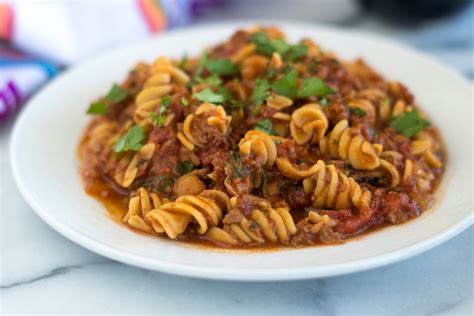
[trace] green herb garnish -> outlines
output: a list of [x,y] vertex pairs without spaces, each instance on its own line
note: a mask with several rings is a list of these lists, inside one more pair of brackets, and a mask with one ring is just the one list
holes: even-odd
[[358,117],[362,117],[366,115],[367,113],[363,110],[361,108],[355,107],[357,108],[351,108],[350,110],[351,114],[352,114]]
[[310,77],[312,78],[307,78],[303,79],[300,90],[299,89],[298,96],[301,97],[305,97],[314,96],[323,97],[329,94],[331,94],[335,92],[333,89],[328,86],[320,79],[316,77]]
[[141,126],[137,125],[131,128],[118,140],[114,146],[113,151],[117,153],[128,151],[138,151],[142,147],[143,143],[142,143],[145,138],[144,130]]
[[320,105],[326,108],[327,107],[329,106],[329,102],[327,98],[322,98],[320,101]]
[[[197,68],[196,69],[194,74],[194,78],[198,78],[202,75],[201,74],[205,68],[208,60],[208,55],[205,53],[201,55],[199,59]],[[192,80],[195,81],[195,79]]]
[[254,130],[258,130],[270,135],[279,136],[278,132],[276,130],[273,125],[271,120],[269,119],[265,119],[256,123]]
[[229,59],[220,59],[216,60],[208,60],[206,66],[209,71],[210,72],[214,74],[221,75],[234,75],[238,73],[238,69],[236,65]]
[[186,67],[188,62],[188,55],[185,53],[181,59],[177,66],[179,66],[177,67],[183,70],[185,70]]
[[254,34],[250,37],[250,41],[256,45],[256,52],[269,56],[271,56],[274,52],[278,52],[283,58],[293,61],[306,55],[307,53],[307,46],[303,44],[291,45],[282,39],[270,39],[266,33],[262,32],[259,32]]
[[255,221],[251,221],[253,222],[249,225],[249,228],[253,230],[258,229],[258,225]]
[[108,110],[107,106],[104,101],[97,101],[99,102],[92,103],[89,107],[86,113],[89,114],[98,114],[103,115],[107,114]]
[[267,170],[262,169],[262,174],[261,172],[262,178],[262,192],[264,196],[266,196],[268,192],[268,175],[266,171]]
[[290,46],[290,47],[286,53],[286,58],[290,61],[294,61],[307,55],[308,48],[306,45],[302,44],[297,44],[299,45],[294,45]]
[[222,82],[221,78],[216,74],[212,74],[212,75],[205,78],[200,78],[202,77],[196,78],[196,82],[201,83],[203,83],[216,86],[220,85]]
[[421,117],[416,110],[414,110],[409,112],[405,112],[401,115],[393,119],[390,125],[392,127],[398,132],[409,138],[422,130],[430,125],[430,122]]
[[309,71],[314,74],[315,73],[317,72],[318,63],[317,62],[315,59],[311,59],[309,66]]
[[226,97],[220,94],[217,94],[211,91],[211,90],[207,88],[199,92],[193,94],[193,98],[194,97],[199,100],[204,102],[217,103],[224,103]]
[[237,152],[232,152],[232,160],[233,160],[236,167],[236,173],[238,177],[238,178],[242,178],[244,175],[244,169],[242,161],[239,153]]
[[165,115],[171,101],[169,96],[165,96],[161,98],[160,103],[160,108],[159,115],[153,112],[150,112],[150,116],[154,124],[155,125],[159,127],[163,125],[166,116]]
[[185,107],[187,107],[189,104],[189,102],[186,98],[182,97],[181,100],[181,104]]
[[165,191],[166,188],[173,185],[174,183],[174,179],[168,176],[156,176],[151,179],[151,183],[148,185],[150,186],[152,191],[157,192],[161,192]]
[[111,89],[105,97],[105,99],[113,103],[117,103],[122,101],[123,100],[127,97],[127,92],[122,89],[119,85],[115,84],[114,84]]
[[258,79],[260,80],[256,80],[253,91],[251,99],[254,104],[258,105],[264,101],[268,98],[269,94],[270,85],[267,80],[263,79]]
[[294,69],[279,79],[273,82],[271,86],[273,91],[274,91],[280,95],[282,95],[291,99],[294,99],[297,95],[298,86],[297,81],[297,73]]
[[175,168],[175,172],[180,176],[181,176],[190,172],[196,169],[196,166],[190,160],[186,160],[177,164]]

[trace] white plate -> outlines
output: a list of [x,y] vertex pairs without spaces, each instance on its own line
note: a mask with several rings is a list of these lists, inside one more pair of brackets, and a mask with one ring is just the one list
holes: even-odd
[[134,233],[109,219],[103,206],[84,193],[77,171],[76,147],[86,122],[91,118],[84,115],[89,102],[107,91],[112,82],[122,81],[135,62],[142,59],[150,61],[161,54],[179,57],[186,52],[195,54],[205,47],[225,39],[238,28],[253,25],[254,21],[199,26],[172,32],[165,35],[101,55],[65,72],[32,98],[16,124],[11,141],[11,157],[14,175],[21,193],[37,214],[56,230],[73,241],[97,253],[122,262],[150,269],[176,274],[203,278],[237,280],[288,280],[330,276],[368,269],[400,260],[429,249],[461,232],[473,222],[472,183],[472,87],[458,75],[418,53],[386,40],[363,34],[312,25],[287,22],[279,24],[292,41],[311,36],[325,48],[333,50],[345,58],[362,57],[388,78],[400,80],[413,91],[420,106],[429,114],[444,136],[449,156],[445,174],[437,196],[439,203],[435,210],[426,212],[419,218],[403,225],[390,227],[348,242],[344,245],[264,252],[209,250]]

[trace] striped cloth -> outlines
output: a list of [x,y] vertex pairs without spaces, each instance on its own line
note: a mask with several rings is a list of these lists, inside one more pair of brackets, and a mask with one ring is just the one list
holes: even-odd
[[100,51],[163,31],[168,28],[186,24],[203,9],[220,3],[225,0],[138,0],[81,2],[53,1],[39,3],[14,1],[4,2],[0,1],[0,122],[17,111],[26,98],[62,69]]

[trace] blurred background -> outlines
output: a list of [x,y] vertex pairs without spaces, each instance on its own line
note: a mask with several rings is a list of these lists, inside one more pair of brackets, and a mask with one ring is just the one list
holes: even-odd
[[367,31],[401,41],[438,59],[455,69],[470,80],[474,81],[474,1],[466,0],[275,0],[121,0],[109,1],[101,0],[81,1],[77,0],[61,1],[0,1],[0,125],[12,118],[26,100],[44,84],[65,69],[97,53],[144,38],[191,24],[242,19],[265,19],[276,24],[282,19],[328,24],[350,29]]

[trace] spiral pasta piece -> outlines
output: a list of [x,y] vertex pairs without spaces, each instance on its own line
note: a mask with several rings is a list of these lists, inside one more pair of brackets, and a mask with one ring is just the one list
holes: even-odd
[[289,107],[293,104],[293,100],[290,99],[284,96],[279,95],[274,93],[273,93],[267,98],[266,103],[266,105],[271,108],[278,110],[281,110],[285,108]]
[[307,178],[303,182],[303,188],[306,193],[312,193],[312,197],[313,206],[317,208],[348,209],[355,208],[359,209],[365,206],[369,206],[371,198],[371,194],[369,190],[361,188],[359,184],[351,177],[346,176],[340,171],[336,169],[334,165],[326,165],[321,159],[317,163],[318,169],[317,173]]
[[331,219],[328,215],[324,214],[325,215],[320,215],[319,213],[314,211],[310,211],[308,214],[308,218],[309,222],[313,224],[310,230],[312,234],[317,234],[326,226],[330,227],[334,227],[337,223],[335,220]]
[[348,127],[348,120],[341,120],[328,135],[321,139],[319,144],[321,152],[328,155],[333,158],[339,158],[348,160],[352,167],[356,169],[367,170],[372,170],[380,166],[380,162],[378,156],[382,150],[382,145],[378,144],[372,144],[365,140],[356,129]]
[[412,106],[406,104],[406,101],[400,99],[392,106],[387,102],[382,102],[379,107],[379,115],[382,120],[386,122],[390,120],[395,117],[399,116],[405,112],[409,112],[413,110]]
[[148,212],[145,218],[152,224],[153,230],[159,233],[165,233],[170,239],[175,239],[184,232],[190,223],[197,223],[196,231],[200,234],[204,234],[212,227],[219,225],[223,216],[223,211],[227,211],[230,204],[229,197],[223,192],[208,192],[218,190],[206,190],[197,195],[186,195],[179,197],[173,202],[166,203],[155,209]]
[[140,150],[130,158],[130,155],[125,155],[120,162],[119,166],[116,170],[115,175],[115,179],[120,185],[124,187],[128,187],[132,184],[140,170],[147,166],[147,162],[151,159],[156,148],[156,145],[153,143],[149,143],[143,146],[142,146]]
[[225,244],[233,246],[241,244],[273,242],[274,243],[279,241],[283,243],[287,243],[292,235],[296,233],[297,229],[288,208],[284,207],[273,208],[268,205],[252,210],[249,220],[244,217],[237,223],[230,224],[224,229],[217,227],[212,227],[206,235],[207,239],[215,243]]
[[254,159],[256,163],[269,168],[273,166],[275,162],[276,156],[276,146],[274,140],[276,138],[269,135],[264,132],[257,130],[252,130],[247,132],[240,142],[239,145],[240,154],[245,157],[252,158]]
[[318,164],[315,164],[309,168],[304,170],[299,166],[292,164],[288,159],[284,158],[276,158],[276,165],[279,171],[285,176],[290,179],[297,180],[301,180],[305,178],[309,177],[317,172],[320,168]]
[[146,232],[151,232],[153,231],[150,225],[146,221],[146,217],[147,213],[153,209],[157,208],[161,206],[163,201],[162,200],[157,193],[151,192],[150,194],[145,188],[141,187],[137,190],[137,195],[131,198],[128,206],[128,210],[122,221],[132,227],[139,230]]
[[314,144],[324,137],[328,127],[328,121],[325,115],[321,110],[319,104],[315,103],[310,103],[301,107],[291,114],[290,131],[292,136],[296,143],[301,145],[309,142]]
[[434,145],[432,138],[427,133],[421,132],[415,136],[416,140],[413,141],[411,145],[411,153],[416,156],[422,156],[428,165],[433,168],[442,168],[442,162],[436,155],[433,151],[437,149]]
[[217,106],[213,104],[209,103],[203,103],[195,110],[194,114],[189,114],[186,118],[183,124],[182,131],[177,133],[178,140],[187,148],[190,150],[193,150],[195,146],[202,147],[206,144],[205,143],[198,141],[193,134],[194,133],[192,124],[194,120],[198,117],[207,117],[207,124],[212,127],[216,128],[221,135],[226,135],[230,132],[230,128],[231,116],[228,116],[222,106]]

